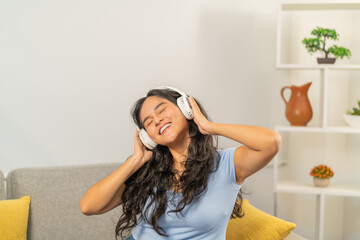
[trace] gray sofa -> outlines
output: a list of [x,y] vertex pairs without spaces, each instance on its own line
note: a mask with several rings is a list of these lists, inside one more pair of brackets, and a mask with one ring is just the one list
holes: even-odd
[[94,184],[111,173],[121,165],[121,163],[109,163],[107,164],[99,164],[75,166],[48,167],[30,168],[21,168],[10,171],[7,177],[6,185],[7,199],[16,199],[22,196],[29,195],[31,198],[28,227],[28,240],[77,240],[84,239],[88,240],[115,239],[115,227],[122,208],[118,207],[107,213],[100,215],[87,216],[82,214],[79,207],[79,203],[85,192]]
[[[15,169],[9,172],[6,181],[6,188],[7,195],[6,199],[16,199],[23,196],[29,195],[31,198],[28,227],[28,240],[79,240],[83,239],[90,240],[107,240],[115,239],[115,227],[122,210],[120,206],[104,214],[100,215],[86,216],[82,214],[79,207],[79,203],[84,194],[91,186],[111,173],[121,166],[121,163],[106,163],[100,164],[70,166],[23,168]],[[0,170],[0,200],[4,198],[4,175]],[[305,239],[292,232],[285,240],[303,240]]]

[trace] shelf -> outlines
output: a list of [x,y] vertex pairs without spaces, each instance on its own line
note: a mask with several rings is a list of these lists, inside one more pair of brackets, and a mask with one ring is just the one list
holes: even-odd
[[327,0],[326,2],[322,1],[314,0],[306,0],[302,1],[298,0],[291,1],[287,0],[288,1],[282,1],[281,3],[283,12],[284,11],[290,11],[311,10],[353,10],[360,9],[360,4],[358,0],[343,0],[345,1],[337,0]]
[[360,186],[348,184],[332,184],[331,181],[329,186],[325,188],[320,188],[316,187],[311,183],[292,182],[288,181],[279,181],[277,185],[276,193],[277,192],[282,193],[288,193],[311,194],[320,194],[336,196],[360,197]]
[[275,128],[276,131],[298,132],[310,132],[329,133],[351,133],[360,134],[360,128],[356,128],[347,126],[340,126],[324,127],[326,128],[321,127],[305,126],[307,127],[297,126],[292,126],[280,125],[276,125]]
[[[297,49],[292,46],[299,46],[301,38],[296,29],[303,31],[312,23],[330,22],[334,19],[341,19],[343,15],[351,18],[344,18],[343,24],[350,23],[352,30],[356,29],[355,19],[360,16],[360,0],[280,0],[278,5],[276,41],[276,59],[275,69],[282,71],[288,71],[288,73],[299,73],[303,70],[310,71],[317,71],[318,78],[319,90],[318,96],[320,108],[318,112],[320,115],[319,122],[305,126],[291,126],[289,122],[284,122],[284,124],[275,125],[275,131],[285,135],[286,132],[360,134],[360,128],[350,127],[345,122],[340,122],[336,125],[329,126],[328,121],[329,97],[333,97],[329,90],[331,75],[341,73],[347,71],[346,74],[360,69],[360,63],[341,59],[337,59],[335,64],[318,64],[315,57],[306,61],[302,60],[303,52],[299,53]],[[325,188],[321,188],[315,187],[310,178],[305,179],[299,176],[295,176],[291,181],[281,181],[280,175],[280,161],[277,156],[273,164],[274,213],[275,217],[283,206],[279,204],[278,197],[279,194],[304,194],[311,195],[316,197],[316,211],[314,231],[316,235],[311,239],[323,240],[333,233],[341,233],[334,238],[339,239],[349,235],[349,230],[343,230],[344,223],[343,219],[339,219],[339,224],[326,226],[325,221],[326,213],[325,202],[326,196],[355,197],[360,197],[360,183],[349,184],[339,181],[337,182],[338,177],[331,181],[329,186]],[[304,135],[302,140],[306,143],[306,139],[311,138],[314,134]],[[288,165],[291,170],[297,171],[296,165]],[[302,219],[306,217],[305,213],[300,215],[295,219]],[[356,174],[356,169],[354,165],[350,174]],[[329,155],[324,148],[324,158]],[[297,159],[296,163],[302,164],[302,159]],[[292,150],[290,147],[288,155],[292,155]],[[290,76],[281,76],[282,80]],[[317,149],[317,153],[321,154],[321,149]],[[288,162],[282,161],[282,166]],[[332,211],[332,217],[337,214]],[[291,215],[291,210],[285,209],[285,212],[290,211]],[[334,208],[334,202],[330,205]],[[325,227],[328,235],[325,235]],[[301,19],[305,19],[304,23]]]
[[[282,33],[282,25],[284,14],[282,14],[286,12],[307,11],[321,11],[325,10],[334,11],[339,11],[343,10],[352,12],[356,11],[357,15],[360,10],[360,0],[329,0],[325,1],[321,0],[283,0],[279,2],[278,8],[277,31],[277,39],[276,62],[276,69],[290,69],[319,70],[323,69],[346,70],[360,70],[360,64],[348,64],[344,63],[336,64],[316,64],[316,58],[313,59],[313,64],[291,64],[283,63],[281,59],[282,45],[282,39],[281,41]],[[341,62],[341,59],[336,60]]]
[[[360,64],[338,64],[340,65],[334,64],[331,65],[327,64],[317,64],[319,65],[313,64],[280,64],[276,66],[276,69],[282,70],[283,69],[292,69],[297,70],[295,69],[314,70],[328,69],[339,70],[360,70]],[[313,60],[316,61],[316,59]]]

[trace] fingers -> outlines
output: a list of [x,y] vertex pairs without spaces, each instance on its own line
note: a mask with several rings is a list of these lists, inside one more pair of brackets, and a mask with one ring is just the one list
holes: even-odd
[[139,135],[139,131],[137,130],[136,130],[134,139],[135,147],[135,148],[139,147],[140,148],[139,150],[143,148],[143,144],[142,143]]
[[193,97],[190,96],[188,99],[189,99],[189,102],[191,106],[194,111],[201,112],[196,102],[193,98]]
[[193,104],[195,103],[196,105],[195,101],[192,96],[189,96],[188,99],[191,106],[195,105]]
[[139,131],[137,130],[136,130],[135,134],[134,138],[135,136],[135,140],[137,143],[140,139],[139,135]]
[[199,126],[199,123],[207,120],[203,113],[201,111],[195,100],[190,96],[189,99],[189,101],[193,110],[194,114],[194,120]]

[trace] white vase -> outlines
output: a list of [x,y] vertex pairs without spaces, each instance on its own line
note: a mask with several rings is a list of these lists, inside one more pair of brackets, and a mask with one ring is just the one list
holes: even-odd
[[354,115],[344,114],[343,117],[345,121],[346,121],[349,126],[354,127],[360,127],[360,116],[356,115]]
[[315,186],[318,187],[326,187],[328,186],[330,182],[330,178],[318,178],[314,177],[313,180]]

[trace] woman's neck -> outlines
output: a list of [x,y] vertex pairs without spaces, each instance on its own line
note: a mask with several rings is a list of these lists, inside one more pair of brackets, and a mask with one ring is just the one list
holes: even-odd
[[169,147],[169,149],[172,155],[173,159],[173,164],[172,168],[175,173],[174,178],[174,182],[171,188],[172,191],[179,193],[183,191],[180,188],[179,182],[178,180],[185,170],[185,163],[188,156],[188,147],[192,139],[188,138],[188,140],[183,142],[185,143],[181,145],[177,145],[176,147]]
[[174,162],[173,169],[179,172],[183,172],[185,170],[185,166],[184,164],[188,156],[188,148],[191,141],[191,139],[187,133],[187,136],[184,136],[183,140],[178,142],[178,144],[175,144],[171,146],[168,146],[170,152],[171,152],[173,159]]

